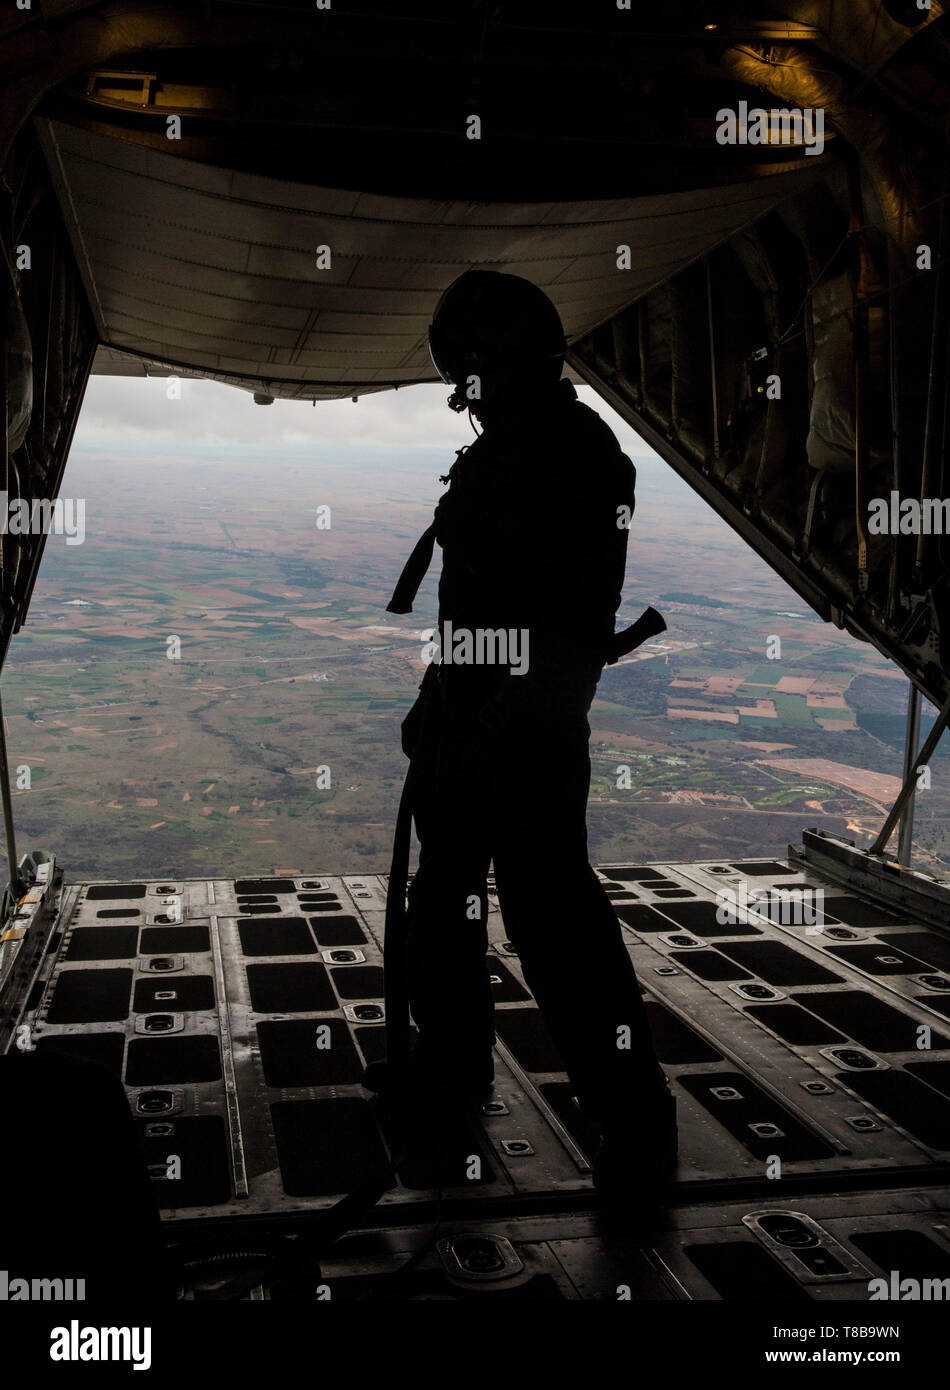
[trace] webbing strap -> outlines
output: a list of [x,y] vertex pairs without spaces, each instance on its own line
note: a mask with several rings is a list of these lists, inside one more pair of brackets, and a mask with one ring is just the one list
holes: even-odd
[[403,786],[396,821],[386,903],[384,944],[383,948],[387,1054],[391,1096],[398,1091],[408,1065],[410,1032],[407,954],[407,931],[406,896],[412,820],[412,771],[410,763]]
[[434,521],[420,537],[402,571],[386,611],[398,614],[411,613],[414,599],[431,563],[436,537],[437,526]]

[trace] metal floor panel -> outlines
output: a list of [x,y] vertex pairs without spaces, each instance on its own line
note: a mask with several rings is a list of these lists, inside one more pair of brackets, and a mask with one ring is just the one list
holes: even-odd
[[869,1301],[871,1280],[887,1278],[896,1263],[905,1277],[945,1279],[950,1275],[950,1189],[934,1189],[921,1192],[893,1191],[687,1208],[672,1213],[668,1228],[642,1251],[645,1257],[682,1299],[733,1301]]
[[[682,1150],[673,1230],[686,1222],[701,1246],[717,1231],[756,1251],[764,1243],[742,1216],[778,1204],[873,1200],[861,1193],[904,1190],[911,1205],[943,1198],[950,1174],[950,983],[942,974],[950,938],[899,913],[896,917],[802,865],[781,859],[730,863],[619,865],[600,868],[648,1001],[660,1056],[677,1096]],[[281,1218],[326,1207],[385,1162],[386,1145],[359,1079],[364,1063],[381,1055],[384,1042],[382,963],[385,878],[315,875],[293,878],[85,884],[65,890],[55,948],[33,989],[27,1018],[35,1045],[92,1057],[119,1072],[126,1083],[168,1223]],[[589,1220],[591,1137],[530,998],[493,895],[488,926],[499,1019],[493,1113],[481,1115],[473,1133],[476,1179],[438,1190],[398,1185],[384,1195],[372,1219],[394,1229],[429,1219],[436,1210],[483,1223],[560,1209],[566,1220]],[[700,1254],[705,1272],[674,1242],[643,1277],[667,1291],[636,1296],[718,1297],[719,1253]],[[824,926],[795,925],[761,897],[725,921],[716,914],[729,892],[762,893],[792,884],[824,891]],[[555,1271],[551,1278],[564,1297],[576,1286]]]
[[544,1215],[371,1227],[337,1241],[322,1261],[320,1275],[257,1290],[257,1297],[275,1300],[329,1298],[336,1302],[430,1298],[485,1301],[675,1301],[803,1304],[809,1302],[870,1301],[872,1280],[887,1280],[896,1263],[906,1278],[946,1278],[950,1272],[950,1190],[938,1189],[919,1194],[902,1191],[685,1207],[674,1211],[665,1230],[636,1246],[606,1232],[594,1213]]

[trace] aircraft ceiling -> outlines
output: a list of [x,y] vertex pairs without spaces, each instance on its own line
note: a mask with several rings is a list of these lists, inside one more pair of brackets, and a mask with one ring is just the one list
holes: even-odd
[[[305,185],[224,169],[48,121],[41,123],[42,139],[103,344],[92,371],[136,375],[158,366],[179,367],[275,396],[315,399],[345,396],[435,379],[425,338],[434,300],[450,281],[473,263],[527,276],[551,294],[562,315],[569,340],[580,337],[807,184],[808,169],[722,187],[625,199],[521,204],[406,198]],[[618,274],[616,248],[630,245],[631,269]],[[329,248],[329,267],[317,267],[320,247]]]
[[[950,697],[950,537],[867,534],[869,498],[950,496],[946,451],[950,302],[947,146],[950,129],[950,33],[943,0],[731,0],[669,0],[661,7],[466,0],[348,0],[321,8],[310,0],[49,0],[0,12],[0,189],[13,328],[11,466],[33,495],[56,496],[87,372],[203,374],[269,397],[328,399],[435,379],[424,343],[429,315],[443,287],[470,264],[523,273],[548,291],[565,317],[573,373],[590,383],[819,613],[880,647],[939,705]],[[764,145],[719,143],[716,113],[740,104],[823,111],[826,136],[821,152],[771,139]],[[25,615],[43,544],[6,538],[2,559],[10,590],[0,647]],[[51,273],[30,277],[11,267],[24,237]],[[617,267],[619,247],[629,246],[629,270]]]

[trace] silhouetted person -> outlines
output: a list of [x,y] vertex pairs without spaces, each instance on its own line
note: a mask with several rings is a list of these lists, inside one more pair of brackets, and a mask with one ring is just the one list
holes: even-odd
[[[486,961],[486,876],[492,862],[505,929],[586,1114],[606,1140],[595,1165],[595,1182],[607,1196],[651,1199],[675,1162],[676,1130],[672,1098],[655,1056],[642,999],[615,913],[588,861],[586,815],[590,776],[588,714],[614,627],[624,579],[628,521],[634,506],[635,469],[606,425],[561,379],[565,341],[557,311],[542,291],[523,278],[472,270],[454,281],[438,303],[428,338],[439,376],[457,387],[448,404],[472,410],[483,430],[452,466],[434,521],[405,568],[389,609],[407,613],[437,538],[444,554],[438,601],[442,662],[430,666],[403,729],[403,746],[410,758],[411,803],[420,844],[419,867],[408,894],[408,988],[418,1037],[411,1065],[412,1082],[424,1095],[481,1098],[493,1082],[493,998]],[[505,648],[482,647],[504,660],[465,662],[477,652],[478,633],[515,634]]]
[[[146,1306],[175,1298],[175,1284],[166,1251],[154,1185],[150,1182],[125,1090],[118,1078],[101,1066],[72,1060],[51,1052],[19,1052],[15,1047],[0,1059],[0,1124],[11,1169],[0,1229],[0,1268],[10,1280],[63,1280],[63,1292],[95,1304]],[[18,1286],[12,1297],[24,1297]]]

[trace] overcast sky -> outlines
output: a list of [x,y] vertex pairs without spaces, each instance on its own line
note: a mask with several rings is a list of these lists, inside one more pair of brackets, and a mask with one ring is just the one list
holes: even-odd
[[467,418],[458,419],[444,404],[450,389],[444,386],[418,386],[361,397],[355,404],[351,399],[316,403],[277,400],[269,406],[256,405],[248,392],[206,380],[181,380],[181,400],[168,400],[168,380],[93,376],[89,381],[76,438],[76,445],[100,447],[116,443],[152,446],[163,442],[194,445],[354,444],[367,445],[432,445],[456,448],[472,436]]
[[[181,400],[167,399],[168,380],[95,376],[90,378],[73,446],[76,454],[110,452],[116,448],[153,455],[172,445],[176,452],[200,450],[205,457],[220,451],[225,458],[238,448],[310,447],[316,453],[329,448],[336,453],[344,447],[394,447],[404,456],[409,450],[436,448],[450,454],[475,436],[466,414],[456,415],[445,406],[450,388],[442,384],[414,386],[341,401],[311,403],[277,400],[271,406],[256,406],[250,393],[207,380],[181,380]],[[652,457],[656,466],[648,469],[649,481],[691,492],[589,387],[578,387],[579,395],[611,424],[627,453],[637,457],[642,482],[647,480],[638,461]]]
[[[70,455],[78,470],[66,475],[64,494],[68,496],[84,460],[119,473],[130,463],[145,475],[163,476],[169,462],[198,470],[208,482],[210,471],[244,462],[278,483],[281,459],[296,466],[315,464],[314,481],[351,468],[364,487],[378,490],[388,476],[401,475],[403,493],[427,519],[441,489],[435,480],[449,469],[455,451],[475,438],[467,414],[457,415],[446,407],[450,388],[443,384],[420,385],[338,401],[312,403],[277,400],[266,406],[256,405],[248,392],[205,379],[181,380],[181,399],[168,399],[168,378],[91,377]],[[685,588],[714,555],[728,552],[736,584],[765,576],[768,567],[688,485],[589,387],[579,386],[578,393],[614,430],[624,451],[637,462],[637,537],[652,537],[657,528],[665,537],[689,527],[690,545],[670,547],[653,579],[669,588]],[[788,588],[790,605],[799,606]],[[413,475],[419,486],[406,485]]]

